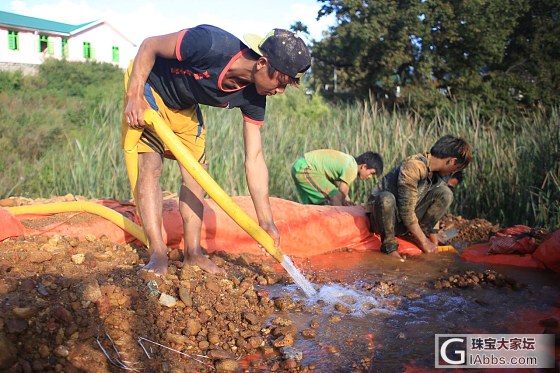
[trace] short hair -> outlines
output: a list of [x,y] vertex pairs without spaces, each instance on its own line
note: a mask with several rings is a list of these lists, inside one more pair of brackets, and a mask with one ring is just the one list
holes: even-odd
[[368,151],[356,157],[355,158],[358,165],[366,164],[367,169],[375,169],[377,175],[383,174],[383,160],[381,155],[372,151]]
[[430,150],[430,154],[438,158],[449,158],[447,157],[457,158],[456,163],[463,165],[463,168],[467,166],[472,160],[472,151],[470,146],[464,139],[455,137],[451,135],[446,135],[437,140]]
[[300,82],[300,78],[294,78],[287,75],[274,68],[270,63],[267,63],[267,65],[268,69],[267,69],[269,77],[272,78],[274,77],[274,73],[276,72],[285,80],[287,85],[289,85],[298,86]]

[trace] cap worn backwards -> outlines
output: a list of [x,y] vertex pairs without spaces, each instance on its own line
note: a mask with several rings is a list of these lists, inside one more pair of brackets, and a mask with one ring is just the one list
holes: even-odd
[[264,38],[258,35],[252,34],[245,34],[244,39],[249,47],[258,54],[267,58],[271,66],[280,72],[294,78],[301,78],[305,72],[311,66],[311,58],[309,50],[303,40],[290,31],[282,29],[272,29]]

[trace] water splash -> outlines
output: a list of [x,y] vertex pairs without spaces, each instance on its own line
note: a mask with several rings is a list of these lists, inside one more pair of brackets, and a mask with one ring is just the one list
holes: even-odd
[[291,260],[287,255],[283,255],[283,259],[281,263],[285,270],[290,274],[294,281],[303,291],[307,297],[314,297],[317,293],[313,286],[299,271],[295,266]]
[[336,284],[322,286],[314,301],[321,300],[327,304],[331,309],[336,303],[341,304],[347,307],[351,310],[350,314],[357,316],[361,316],[372,313],[393,313],[395,308],[390,301],[394,298],[398,297],[384,297],[380,299],[369,293],[356,290]]

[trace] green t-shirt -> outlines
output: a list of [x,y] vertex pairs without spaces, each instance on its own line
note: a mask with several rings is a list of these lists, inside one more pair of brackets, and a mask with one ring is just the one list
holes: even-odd
[[319,149],[304,154],[304,157],[308,165],[319,172],[324,173],[328,180],[334,183],[342,181],[349,185],[356,179],[358,172],[358,166],[355,158],[351,155],[338,151],[330,149]]

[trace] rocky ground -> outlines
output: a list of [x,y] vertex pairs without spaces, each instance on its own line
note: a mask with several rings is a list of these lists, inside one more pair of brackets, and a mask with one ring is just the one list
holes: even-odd
[[[301,352],[292,347],[297,338],[314,341],[318,330],[327,327],[312,317],[321,313],[323,305],[310,306],[289,297],[272,297],[266,289],[267,285],[292,283],[291,278],[278,268],[270,258],[230,255],[222,251],[210,255],[211,260],[228,272],[227,278],[212,276],[194,267],[182,268],[182,253],[176,248],[169,253],[171,263],[168,275],[159,279],[138,269],[147,262],[148,254],[144,247],[116,244],[103,237],[88,235],[85,241],[63,236],[47,237],[39,236],[8,239],[0,244],[0,372],[106,372],[127,370],[147,372],[189,372],[282,371],[299,372],[314,371],[314,365],[301,365]],[[448,216],[446,222],[460,231],[454,241],[485,242],[498,228],[483,219],[470,220]],[[434,288],[459,287],[496,281],[507,282],[494,272],[447,275],[433,284]],[[362,283],[360,290],[374,295],[395,293],[399,291],[395,284],[379,281],[374,283]],[[299,327],[288,317],[276,316],[285,311],[311,314],[311,322],[303,328]],[[371,361],[366,357],[357,357],[347,371],[369,371]],[[336,323],[336,315],[348,312],[343,304],[335,304],[329,322]],[[329,281],[320,274],[309,272],[305,274],[315,285]]]

